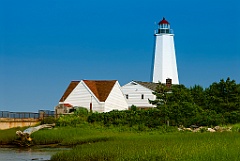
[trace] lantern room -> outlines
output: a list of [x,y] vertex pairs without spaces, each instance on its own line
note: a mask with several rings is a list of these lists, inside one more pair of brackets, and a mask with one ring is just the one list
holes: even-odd
[[157,34],[170,34],[171,32],[170,28],[170,24],[163,16],[163,18],[158,24],[158,30]]

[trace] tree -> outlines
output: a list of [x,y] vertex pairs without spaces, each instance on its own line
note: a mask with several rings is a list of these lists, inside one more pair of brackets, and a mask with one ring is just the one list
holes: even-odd
[[206,106],[206,101],[205,92],[203,88],[204,87],[202,87],[199,85],[195,85],[192,87],[190,87],[190,92],[192,97],[195,104],[203,108]]
[[225,82],[222,78],[219,83],[214,82],[210,87],[206,89],[207,105],[208,108],[214,110],[218,113],[231,112],[236,110],[240,110],[240,105],[239,107],[240,101],[240,85],[238,84],[236,84],[235,80],[230,80],[230,78],[227,78],[227,80]]
[[166,123],[169,124],[169,115],[170,113],[168,103],[170,91],[169,87],[168,87],[164,84],[163,84],[160,82],[159,81],[157,88],[156,86],[156,90],[152,93],[155,95],[156,95],[156,100],[149,100],[150,103],[157,106],[157,107],[160,111],[161,115],[163,116]]
[[157,107],[160,106],[166,105],[168,101],[168,93],[170,90],[166,85],[161,83],[162,82],[159,82],[157,88],[156,86],[156,90],[152,93],[155,95],[156,95],[156,100],[149,100],[150,103],[154,105],[157,105]]
[[150,103],[157,105],[157,107],[160,111],[166,122],[167,121],[174,122],[174,124],[189,124],[190,120],[188,120],[194,116],[196,111],[195,108],[193,99],[191,95],[190,90],[183,85],[173,85],[170,89],[163,84],[159,83],[159,84],[155,92],[152,93],[156,95],[156,100],[150,101]]
[[239,117],[240,115],[240,84],[238,84],[233,80],[227,77],[226,81],[221,79],[219,83],[215,82],[210,85],[209,87],[204,90],[201,86],[197,85],[187,88],[183,85],[173,85],[170,89],[160,82],[155,92],[152,93],[156,95],[156,100],[149,100],[152,104],[156,105],[165,121],[169,121],[175,124],[188,126],[192,124],[203,125],[213,125],[229,123],[236,123],[240,121]]

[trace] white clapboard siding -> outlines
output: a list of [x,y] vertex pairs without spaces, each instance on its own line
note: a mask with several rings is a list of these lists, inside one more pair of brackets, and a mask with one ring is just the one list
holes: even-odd
[[[123,86],[122,85],[122,90],[126,98],[126,95],[128,95],[128,99],[126,99],[127,102],[129,107],[133,105],[137,106],[138,107],[155,107],[155,106],[149,103],[148,99],[153,100],[157,99],[156,98],[156,96],[151,93],[154,91],[141,85],[133,81],[129,83]],[[142,95],[144,95],[144,99],[142,99]]]
[[104,112],[108,112],[114,110],[126,110],[128,109],[128,105],[125,98],[124,99],[123,91],[122,93],[121,88],[118,82],[117,80],[111,91],[107,99],[106,98]]
[[64,103],[68,103],[74,106],[79,106],[87,108],[89,111],[90,107],[90,103],[92,102],[92,110],[94,111],[103,112],[104,108],[104,103],[99,102],[99,101],[92,93],[87,87],[83,81],[81,81],[73,90],[69,95],[64,102]]

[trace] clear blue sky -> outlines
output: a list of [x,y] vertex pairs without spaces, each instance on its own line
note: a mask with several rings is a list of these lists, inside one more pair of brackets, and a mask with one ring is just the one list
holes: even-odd
[[180,83],[188,87],[198,84],[204,87],[208,87],[212,83],[228,77],[240,83],[240,0],[226,0],[164,0],[123,0],[119,1],[111,0],[100,1],[94,0],[88,0],[84,1],[74,0],[0,0],[0,110],[36,112],[40,109],[53,109],[66,89],[71,80],[92,79],[117,79],[122,86],[132,80],[150,81],[151,68],[154,40],[153,32],[157,27],[154,22],[159,22],[163,16],[169,21],[175,34],[175,45],[179,77]]

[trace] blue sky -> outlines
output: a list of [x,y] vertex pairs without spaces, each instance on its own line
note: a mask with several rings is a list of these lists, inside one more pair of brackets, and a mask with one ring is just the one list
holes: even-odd
[[131,0],[123,0],[119,1],[111,0],[100,1],[92,0],[85,1],[73,0],[0,0],[0,110],[36,112],[40,109],[53,109],[66,89],[71,80],[92,79],[117,79],[122,86],[132,80],[150,81],[151,68],[154,40],[153,32],[158,27],[154,24],[165,17],[170,23],[175,35],[175,44],[179,78],[180,83],[188,87],[198,84],[204,87],[208,87],[212,83],[228,77],[240,83],[240,1],[236,0],[227,1],[219,0],[198,0],[194,1],[186,0],[170,0],[166,1],[158,0]]

